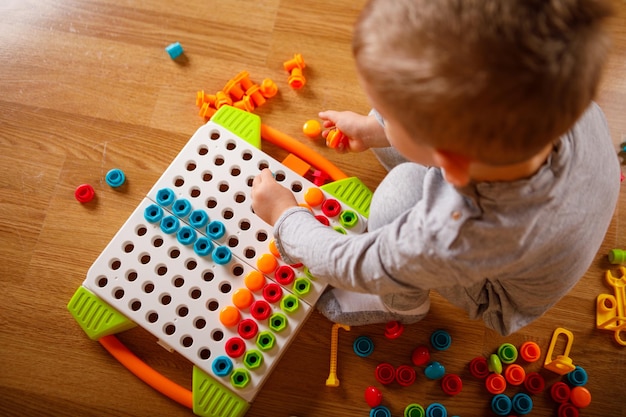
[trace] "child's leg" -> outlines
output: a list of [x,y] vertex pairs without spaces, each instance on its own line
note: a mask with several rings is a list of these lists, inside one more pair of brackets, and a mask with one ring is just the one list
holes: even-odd
[[[375,294],[365,294],[335,288],[324,294],[318,302],[317,306],[319,311],[332,321],[348,325],[361,325],[386,322],[396,320],[407,324],[419,321],[427,314],[430,304],[428,291],[407,291],[379,296]],[[368,223],[369,230],[375,230],[395,220],[400,214],[414,206],[422,197],[422,182],[428,168],[412,163],[405,163],[397,166],[391,170],[376,190],[372,201]]]

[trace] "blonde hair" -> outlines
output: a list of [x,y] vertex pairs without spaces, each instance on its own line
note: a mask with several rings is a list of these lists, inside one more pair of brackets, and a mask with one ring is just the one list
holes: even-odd
[[572,127],[594,98],[608,50],[608,38],[602,25],[612,13],[609,3],[601,0],[369,0],[355,27],[353,49],[359,73],[371,92],[406,130],[439,149],[459,153],[484,162],[499,165],[527,160]]

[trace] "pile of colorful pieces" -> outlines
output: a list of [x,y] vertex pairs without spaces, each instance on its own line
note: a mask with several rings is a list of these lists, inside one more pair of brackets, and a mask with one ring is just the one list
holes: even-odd
[[[541,349],[535,342],[527,341],[518,348],[510,343],[504,343],[492,354],[487,358],[483,356],[476,357],[469,364],[469,372],[476,378],[484,381],[486,391],[491,394],[490,407],[496,416],[527,415],[534,409],[532,396],[542,393],[546,388],[545,378],[538,372],[526,372],[523,364],[532,364],[541,358]],[[584,387],[588,379],[586,371],[581,367],[572,365],[568,356],[570,343],[565,353],[552,360],[553,349],[556,339],[564,329],[557,329],[544,364],[544,368],[562,375],[564,380],[555,382],[549,389],[551,398],[558,404],[557,417],[578,417],[581,409],[587,407],[591,401],[591,395],[588,389]],[[419,345],[412,352],[411,361],[414,366],[421,367],[426,378],[430,380],[440,380],[442,391],[450,396],[456,396],[462,391],[463,381],[459,375],[446,372],[445,366],[431,358],[431,349],[424,345]],[[416,369],[410,365],[402,365],[395,367],[388,363],[380,363],[375,370],[375,378],[381,385],[388,385],[395,382],[404,387],[412,385],[416,379]],[[408,404],[404,410],[404,417],[448,417],[448,411],[442,403],[434,402],[425,407],[416,403]],[[391,417],[391,410],[382,404],[383,396],[381,390],[374,386],[368,386],[365,391],[365,399],[370,408],[370,417]],[[433,332],[430,337],[430,344],[434,353],[447,350],[451,346],[452,339],[449,333],[441,329]],[[374,344],[369,336],[359,336],[354,340],[353,347],[355,353],[360,357],[367,357],[374,351]],[[385,336],[390,339],[399,338],[404,329],[403,325],[397,322],[391,322],[386,325]],[[507,387],[517,387],[525,389],[511,396],[505,394]]]

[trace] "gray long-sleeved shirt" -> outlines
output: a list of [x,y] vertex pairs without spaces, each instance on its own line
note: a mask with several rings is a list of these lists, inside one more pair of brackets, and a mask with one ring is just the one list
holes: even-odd
[[[382,295],[420,290],[436,290],[452,303],[466,310],[471,318],[482,318],[487,326],[503,334],[512,333],[542,315],[574,286],[587,270],[600,246],[612,217],[619,192],[620,168],[602,111],[593,103],[571,131],[560,138],[548,160],[532,178],[510,182],[477,183],[460,189],[446,183],[439,168],[425,169],[420,200],[388,224],[362,235],[342,235],[318,222],[307,209],[295,208],[284,213],[275,225],[276,244],[287,263],[303,262],[315,277],[339,288]],[[390,192],[380,186],[375,193]],[[382,208],[372,205],[371,212]]]

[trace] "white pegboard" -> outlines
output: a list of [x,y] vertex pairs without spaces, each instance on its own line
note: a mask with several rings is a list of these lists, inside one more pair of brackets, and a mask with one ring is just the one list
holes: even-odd
[[[316,186],[222,126],[210,121],[197,131],[135,210],[89,270],[83,285],[135,323],[143,327],[159,339],[162,344],[176,351],[245,400],[251,402],[276,363],[307,318],[325,286],[307,275],[303,267],[293,267],[297,278],[311,283],[310,292],[295,295],[293,284],[281,286],[283,296],[298,297],[298,308],[291,312],[282,311],[280,301],[270,303],[271,312],[287,317],[287,326],[279,332],[269,327],[268,319],[254,320],[249,308],[240,308],[241,319],[253,319],[261,332],[271,332],[277,340],[274,347],[266,351],[260,350],[255,338],[243,340],[246,352],[261,351],[262,365],[246,371],[251,381],[243,388],[234,386],[229,376],[215,375],[212,366],[217,358],[230,356],[226,343],[238,335],[237,326],[224,326],[220,320],[220,312],[226,307],[232,308],[234,291],[246,287],[245,276],[256,270],[259,257],[270,254],[269,243],[273,238],[272,228],[252,212],[250,195],[252,179],[264,168],[269,168],[281,184],[291,189],[299,202],[304,202],[304,191]],[[176,201],[186,200],[194,210],[204,211],[211,221],[222,222],[226,231],[224,236],[213,241],[214,246],[229,247],[233,258],[224,264],[214,261],[211,255],[199,256],[190,245],[186,245],[174,234],[164,233],[159,221],[152,223],[146,216],[146,208],[160,207],[164,217],[175,215],[174,206],[162,204],[157,196],[160,190],[172,190]],[[345,233],[360,233],[366,229],[366,219],[357,213],[358,224]],[[234,369],[247,369],[243,357],[229,357]],[[194,229],[198,237],[209,236],[203,225]],[[255,300],[264,300],[262,289],[252,293]],[[191,224],[188,217],[179,217],[181,227]],[[340,227],[336,216],[328,219],[332,227]],[[275,277],[270,274],[265,276],[268,283],[275,282]],[[313,208],[315,215],[323,215],[319,208]],[[279,265],[287,267],[281,260],[277,259]],[[339,202],[344,210],[350,208]]]

